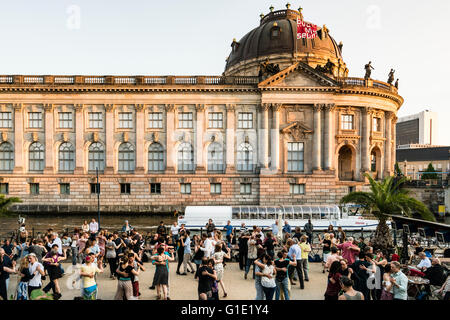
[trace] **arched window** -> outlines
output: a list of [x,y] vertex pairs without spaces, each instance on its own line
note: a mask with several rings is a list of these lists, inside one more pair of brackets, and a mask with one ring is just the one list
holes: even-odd
[[93,172],[97,170],[97,167],[100,172],[104,171],[105,163],[105,157],[104,148],[102,144],[98,142],[93,142],[89,147],[89,154],[88,158],[89,162],[88,169],[89,167],[89,171]]
[[30,145],[29,150],[29,171],[43,171],[44,169],[44,153],[45,155],[44,147],[41,143],[37,142],[35,142]]
[[123,143],[119,146],[118,157],[118,171],[121,172],[133,172],[135,169],[135,154],[133,146],[129,143]]
[[247,143],[244,143],[239,146],[237,157],[237,167],[238,171],[253,171],[253,149],[251,145]]
[[59,159],[59,171],[68,172],[73,172],[73,171],[75,167],[75,154],[74,149],[72,144],[68,142],[67,142],[60,144],[58,157]]
[[164,171],[164,151],[162,145],[158,143],[152,143],[149,148],[148,153],[148,171]]
[[178,171],[182,172],[183,171],[193,171],[194,169],[194,158],[193,149],[190,143],[183,143],[179,146],[178,151]]
[[12,145],[8,142],[3,142],[0,146],[0,171],[12,171],[14,166],[14,151]]
[[208,171],[217,172],[222,172],[224,168],[223,153],[223,149],[222,147],[219,143],[215,142],[209,145],[208,150]]

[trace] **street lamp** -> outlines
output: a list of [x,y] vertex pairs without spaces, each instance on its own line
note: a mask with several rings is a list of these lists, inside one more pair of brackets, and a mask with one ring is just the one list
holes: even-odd
[[98,223],[98,228],[100,231],[100,187],[99,182],[98,167],[96,167],[96,185],[97,201],[97,205]]

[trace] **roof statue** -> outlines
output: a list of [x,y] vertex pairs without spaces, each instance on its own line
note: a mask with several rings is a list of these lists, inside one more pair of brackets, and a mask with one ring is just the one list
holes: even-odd
[[323,66],[317,65],[315,69],[316,70],[320,72],[321,72],[333,75],[334,73],[335,64],[330,61],[332,60],[328,59],[327,63]]
[[280,68],[278,64],[270,63],[268,57],[264,62],[260,64],[260,68],[259,73],[260,81],[262,81],[271,76],[276,74],[280,72]]
[[388,84],[392,84],[394,80],[394,75],[395,71],[396,70],[392,69],[391,70],[389,73],[387,82]]
[[372,69],[373,71],[374,69],[371,65],[371,61],[369,61],[369,63],[365,65],[365,71],[366,71],[364,79],[366,80],[370,79]]

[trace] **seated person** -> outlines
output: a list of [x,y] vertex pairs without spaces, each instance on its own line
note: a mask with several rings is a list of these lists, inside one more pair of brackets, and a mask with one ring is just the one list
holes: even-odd
[[440,286],[439,287],[443,285],[446,279],[446,272],[445,268],[441,265],[440,260],[437,258],[432,258],[431,262],[432,266],[425,271],[425,278],[430,280],[430,285],[436,286]]

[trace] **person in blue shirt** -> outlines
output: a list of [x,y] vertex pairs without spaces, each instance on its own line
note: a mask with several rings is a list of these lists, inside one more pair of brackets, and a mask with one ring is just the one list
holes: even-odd
[[[301,248],[298,244],[298,240],[296,238],[294,239],[289,239],[287,242],[287,247],[289,248],[288,255],[289,259],[292,261],[296,261],[295,269],[294,267],[290,267],[288,270],[289,278],[292,279],[294,275],[295,271],[297,271],[298,276],[300,284],[300,289],[304,289],[304,284],[303,271],[301,258],[302,256],[301,251],[302,253]],[[295,282],[291,282],[292,285],[295,285]]]
[[286,236],[287,234],[291,234],[292,230],[291,226],[289,225],[288,221],[285,221],[285,225],[283,226],[282,230],[284,234],[284,238],[286,241]]
[[234,230],[232,226],[231,227],[231,222],[232,221],[228,220],[227,224],[224,228],[224,229],[226,232],[226,237],[228,244],[231,244],[233,234]]

